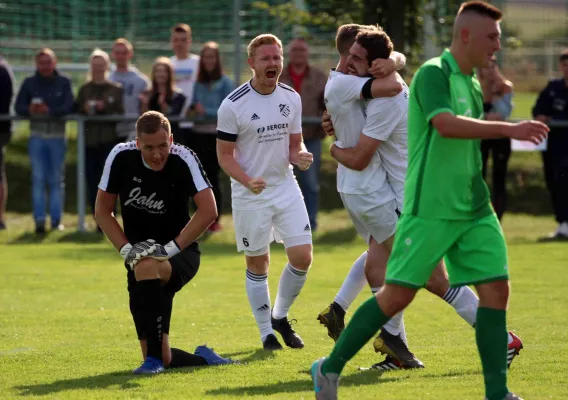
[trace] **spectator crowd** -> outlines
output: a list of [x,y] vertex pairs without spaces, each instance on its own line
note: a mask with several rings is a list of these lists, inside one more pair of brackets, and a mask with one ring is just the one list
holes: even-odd
[[[220,168],[216,157],[216,112],[224,99],[237,85],[224,73],[218,43],[205,42],[198,55],[191,53],[192,31],[188,24],[177,24],[171,28],[170,41],[173,56],[156,58],[149,78],[131,64],[135,49],[127,39],[119,38],[114,41],[110,54],[100,49],[94,49],[89,57],[89,72],[87,80],[78,90],[76,98],[69,79],[58,72],[56,55],[50,48],[42,48],[35,56],[36,73],[26,78],[15,93],[14,77],[8,61],[0,57],[0,114],[9,114],[12,106],[17,115],[30,117],[30,135],[28,149],[32,173],[31,193],[36,234],[46,233],[47,213],[51,230],[61,230],[64,199],[64,164],[66,149],[66,121],[55,117],[76,113],[88,115],[138,115],[149,110],[159,111],[169,117],[187,117],[187,121],[171,123],[174,141],[190,148],[197,154],[212,185],[220,217],[222,201],[219,179]],[[324,96],[327,74],[309,63],[309,44],[304,38],[296,38],[288,44],[287,63],[279,80],[295,89],[301,96],[304,117],[321,117],[325,109]],[[551,237],[557,239],[568,239],[568,127],[553,127],[550,131],[547,150],[542,151],[544,173],[558,227]],[[116,122],[88,121],[85,125],[86,163],[86,179],[89,204],[94,211],[98,183],[107,157],[117,143],[136,139],[135,121]],[[315,159],[307,171],[295,171],[304,198],[312,229],[317,230],[317,221],[322,140],[326,136],[320,126],[307,125],[303,127],[304,143]],[[491,67],[476,72],[482,88],[486,120],[508,120],[513,109],[513,84],[503,76],[495,61]],[[561,77],[551,80],[541,92],[533,109],[533,116],[544,122],[568,119],[568,50],[561,53],[559,60]],[[482,140],[481,147],[485,176],[488,159],[492,159],[492,202],[500,220],[505,212],[507,201],[506,181],[508,161],[511,153],[510,139]],[[11,136],[12,126],[11,121],[0,121],[0,230],[6,229],[5,212],[8,191],[5,170],[4,153]],[[213,232],[223,229],[217,220],[209,229]]]

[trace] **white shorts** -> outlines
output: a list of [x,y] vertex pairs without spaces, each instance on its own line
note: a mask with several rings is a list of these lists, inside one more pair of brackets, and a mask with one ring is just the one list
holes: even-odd
[[372,236],[377,243],[381,243],[393,235],[395,232],[398,219],[396,200],[391,200],[383,205],[379,196],[379,192],[375,192],[368,194],[350,194],[340,193],[341,198],[358,233],[368,244]]
[[265,254],[269,251],[269,246],[272,241],[284,243],[285,248],[312,243],[312,237],[308,214],[302,196],[290,198],[271,206],[253,210],[232,210],[238,251],[244,251],[246,255],[253,256]]

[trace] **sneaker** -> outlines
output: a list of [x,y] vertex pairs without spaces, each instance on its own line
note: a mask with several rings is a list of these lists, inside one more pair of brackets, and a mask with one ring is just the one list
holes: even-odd
[[294,319],[289,321],[286,317],[281,319],[276,319],[271,317],[272,324],[272,328],[276,331],[280,333],[286,345],[291,348],[295,348],[299,349],[304,347],[304,342],[296,332],[292,329],[291,324],[298,321]]
[[[510,392],[502,399],[505,400],[523,400],[522,398],[515,394]],[[487,398],[484,399],[487,400]]]
[[521,339],[516,335],[511,332],[508,333],[512,336],[513,340],[508,346],[507,361],[507,366],[509,369],[512,362],[517,355],[519,355],[521,349],[523,349],[523,345]]
[[539,241],[543,242],[552,241],[568,241],[568,222],[564,222],[560,224],[559,225],[556,231],[552,233],[545,237],[539,239]]
[[339,376],[338,374],[330,373],[323,375],[321,368],[326,358],[322,358],[313,362],[311,369],[311,375],[314,386],[314,391],[316,396],[316,400],[338,400],[338,388]]
[[42,222],[36,222],[36,226],[35,231],[36,234],[44,234],[46,233],[45,224]]
[[6,226],[4,222],[2,221],[0,221],[0,230],[6,230]]
[[375,340],[373,344],[375,351],[392,357],[400,362],[405,369],[418,368],[424,368],[423,363],[413,355],[399,335],[392,335],[383,328]]
[[144,362],[138,368],[133,371],[134,374],[156,374],[160,373],[164,371],[163,362],[153,357],[148,356]]
[[52,225],[51,230],[54,231],[64,231],[65,229],[64,225],[60,223],[59,223]]
[[211,349],[204,345],[202,346],[198,346],[195,350],[195,355],[202,357],[206,361],[208,365],[215,365],[232,364],[236,362],[228,358],[224,358],[222,357]]
[[336,341],[339,337],[345,326],[344,320],[345,316],[345,312],[341,306],[335,302],[333,302],[320,313],[317,318],[318,321],[327,328],[329,337]]
[[263,349],[266,350],[272,351],[273,350],[282,350],[283,348],[281,344],[279,342],[274,334],[270,334],[264,339],[263,344]]

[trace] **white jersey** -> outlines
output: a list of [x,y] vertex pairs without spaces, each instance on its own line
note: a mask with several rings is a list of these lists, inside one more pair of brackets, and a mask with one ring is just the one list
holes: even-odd
[[[348,148],[356,146],[365,123],[365,103],[360,100],[361,90],[369,78],[362,78],[345,74],[331,70],[324,94],[327,111],[330,115],[337,139],[336,143],[337,147]],[[388,184],[386,174],[381,162],[379,154],[375,152],[369,165],[362,171],[352,170],[339,163],[337,173],[337,189],[339,193],[354,194],[368,194],[380,190],[384,192],[380,197],[385,199],[383,204],[393,199],[394,195]]]
[[382,164],[387,174],[388,181],[395,194],[397,205],[401,212],[404,198],[404,185],[408,162],[407,125],[409,88],[404,83],[403,91],[394,97],[373,99],[367,102],[367,106],[366,110],[367,118],[365,125],[362,132],[369,137],[383,141],[378,149]]
[[[195,82],[197,80],[200,58],[198,55],[190,54],[188,58],[184,59],[179,59],[175,56],[169,57],[175,73],[175,84],[183,93],[186,97],[186,101],[183,110],[182,115],[185,115],[193,100]],[[191,128],[194,124],[191,122],[186,122],[178,124],[181,128]]]
[[271,206],[291,197],[302,195],[293,173],[289,158],[290,134],[302,134],[302,109],[300,95],[289,86],[279,83],[271,94],[265,95],[258,93],[251,85],[250,80],[236,89],[224,99],[218,111],[218,139],[236,142],[235,160],[250,178],[262,177],[268,186],[258,195],[253,194],[249,189],[231,178],[232,205],[234,209],[247,210]]

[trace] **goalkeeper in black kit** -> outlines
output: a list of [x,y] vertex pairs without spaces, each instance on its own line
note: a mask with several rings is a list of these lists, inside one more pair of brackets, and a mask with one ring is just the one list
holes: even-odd
[[[108,156],[100,182],[96,203],[95,218],[100,227],[125,260],[130,306],[144,360],[141,366],[134,370],[134,374],[155,374],[170,368],[206,365],[229,364],[232,360],[223,358],[205,346],[198,346],[194,354],[170,347],[168,337],[174,296],[196,275],[200,262],[200,253],[197,240],[217,217],[216,204],[211,187],[198,159],[191,150],[173,142],[170,123],[162,113],[150,111],[142,115],[136,123],[136,141],[118,144]],[[112,212],[118,195],[120,200],[124,230],[120,226]],[[191,219],[189,213],[189,203],[191,197],[198,208]]]

